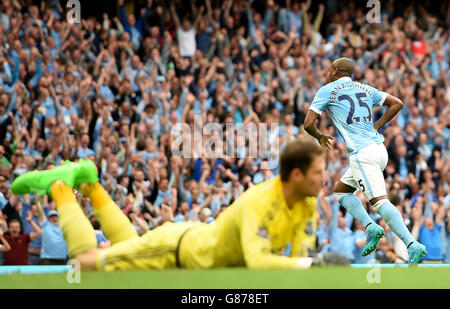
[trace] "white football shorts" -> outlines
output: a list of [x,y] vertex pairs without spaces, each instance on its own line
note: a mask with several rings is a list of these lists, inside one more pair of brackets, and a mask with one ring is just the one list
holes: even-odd
[[361,191],[368,201],[374,198],[387,195],[385,180],[383,175],[383,171],[386,167],[388,160],[388,154],[386,148],[383,143],[378,144],[372,144],[361,149],[357,153],[350,156],[349,161],[350,166],[340,180],[342,182]]

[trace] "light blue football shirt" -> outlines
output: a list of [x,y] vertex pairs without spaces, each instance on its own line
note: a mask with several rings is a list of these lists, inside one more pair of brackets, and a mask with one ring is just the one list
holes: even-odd
[[373,106],[382,106],[388,94],[368,85],[353,81],[348,77],[343,77],[335,81],[322,86],[317,93],[309,109],[319,114],[327,108],[335,126],[345,142],[350,154],[356,153],[361,149],[369,145],[374,143],[378,144],[384,142],[383,136],[375,131],[373,124]]
[[43,223],[42,229],[43,233],[42,234],[42,243],[41,258],[46,259],[64,259],[68,256],[68,252],[67,245],[65,240],[60,226],[55,226],[47,220]]

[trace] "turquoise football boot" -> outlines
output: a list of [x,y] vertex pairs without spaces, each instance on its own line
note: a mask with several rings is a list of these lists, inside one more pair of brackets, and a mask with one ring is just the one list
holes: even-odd
[[374,223],[372,223],[367,226],[366,231],[366,243],[361,253],[362,256],[366,256],[373,252],[377,247],[378,245],[379,240],[383,237],[385,233],[384,229],[380,226]]
[[409,263],[412,264],[418,264],[421,260],[423,256],[427,253],[426,248],[425,246],[418,242],[415,242],[411,244],[408,249]]

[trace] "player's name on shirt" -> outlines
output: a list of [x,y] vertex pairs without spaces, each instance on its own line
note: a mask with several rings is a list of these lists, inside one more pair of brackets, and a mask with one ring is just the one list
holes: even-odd
[[330,93],[329,102],[330,104],[335,103],[336,99],[336,97],[341,90],[350,88],[355,87],[361,90],[368,95],[371,100],[372,98],[372,94],[363,84],[356,82],[353,81],[349,82],[343,82],[339,85],[336,85]]

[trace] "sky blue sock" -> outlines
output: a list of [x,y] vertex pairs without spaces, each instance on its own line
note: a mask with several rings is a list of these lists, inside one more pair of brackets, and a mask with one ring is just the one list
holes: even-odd
[[353,217],[359,221],[366,227],[371,223],[373,223],[373,221],[372,220],[363,206],[359,198],[356,196],[352,194],[347,194],[339,200],[340,205],[344,207]]
[[407,247],[412,243],[416,241],[409,231],[404,223],[402,216],[398,210],[391,202],[387,201],[387,202],[383,203],[378,210],[378,212],[386,222],[391,230],[404,242]]

